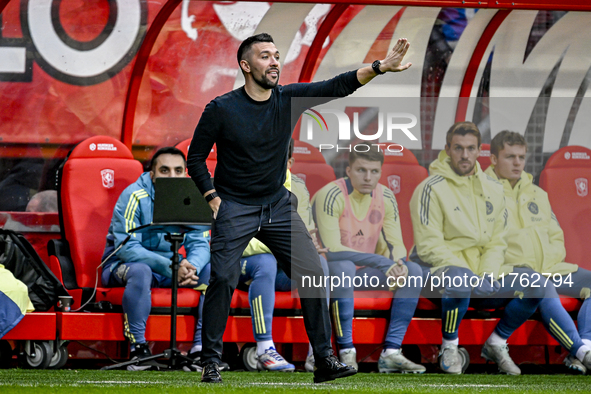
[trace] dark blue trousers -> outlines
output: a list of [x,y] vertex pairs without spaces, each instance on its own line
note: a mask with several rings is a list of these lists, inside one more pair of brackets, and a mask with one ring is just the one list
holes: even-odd
[[331,334],[330,318],[326,301],[326,291],[324,287],[302,286],[313,282],[303,277],[317,278],[315,283],[320,283],[320,279],[324,275],[320,260],[311,237],[297,212],[297,198],[286,189],[285,194],[279,201],[268,205],[246,205],[223,199],[217,217],[212,224],[211,259],[211,279],[206,293],[203,312],[203,342],[202,359],[204,363],[221,361],[222,340],[229,314],[231,299],[240,277],[240,261],[242,253],[251,239],[255,236],[268,247],[276,258],[279,266],[296,283],[300,295],[305,328],[317,359],[326,357],[332,353],[330,340]]

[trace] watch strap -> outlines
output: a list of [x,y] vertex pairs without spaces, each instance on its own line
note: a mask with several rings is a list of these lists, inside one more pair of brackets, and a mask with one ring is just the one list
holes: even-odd
[[375,60],[372,64],[371,66],[374,71],[377,75],[381,75],[386,73],[382,71],[381,72],[380,68],[381,62],[380,60]]
[[219,196],[215,190],[214,192],[209,194],[206,197],[205,195],[205,199],[208,203],[217,197],[219,197]]

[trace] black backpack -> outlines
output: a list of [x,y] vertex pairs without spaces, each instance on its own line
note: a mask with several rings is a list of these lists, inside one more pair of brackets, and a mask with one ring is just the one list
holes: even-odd
[[7,270],[11,271],[14,276],[28,287],[28,291],[29,297],[36,311],[46,311],[57,304],[58,296],[67,296],[68,293],[61,283],[42,260],[29,242],[20,234],[11,230],[0,229],[0,262]]

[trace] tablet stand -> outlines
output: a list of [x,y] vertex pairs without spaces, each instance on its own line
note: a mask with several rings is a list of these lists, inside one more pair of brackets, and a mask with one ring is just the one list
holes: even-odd
[[168,360],[168,369],[180,369],[185,366],[194,362],[192,358],[182,355],[180,351],[176,348],[176,323],[177,311],[178,273],[180,264],[180,260],[178,251],[184,238],[184,233],[194,230],[190,224],[182,223],[170,223],[165,225],[159,224],[151,224],[143,226],[130,230],[130,232],[145,233],[166,233],[165,240],[171,243],[171,249],[173,253],[171,260],[172,280],[171,293],[171,328],[170,347],[162,353],[139,359],[133,360],[104,367],[101,369],[108,370],[122,368],[133,365],[144,365],[151,361],[164,358]]

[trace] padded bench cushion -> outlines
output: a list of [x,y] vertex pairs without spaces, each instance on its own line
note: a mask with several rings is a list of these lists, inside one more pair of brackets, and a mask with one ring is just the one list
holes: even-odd
[[[96,301],[107,301],[114,305],[121,305],[124,289],[123,287],[117,287],[113,288],[97,288]],[[198,305],[201,292],[191,289],[184,288],[178,289],[177,298],[177,305],[179,308],[184,307],[197,307]],[[151,290],[152,307],[171,307],[171,289],[167,288],[155,288]]]
[[[291,292],[287,291],[288,292],[275,292],[275,309],[301,309],[301,306],[299,298],[293,298]],[[249,306],[248,292],[241,290],[236,289],[233,295],[231,304],[231,308],[236,309],[247,309],[251,306]]]

